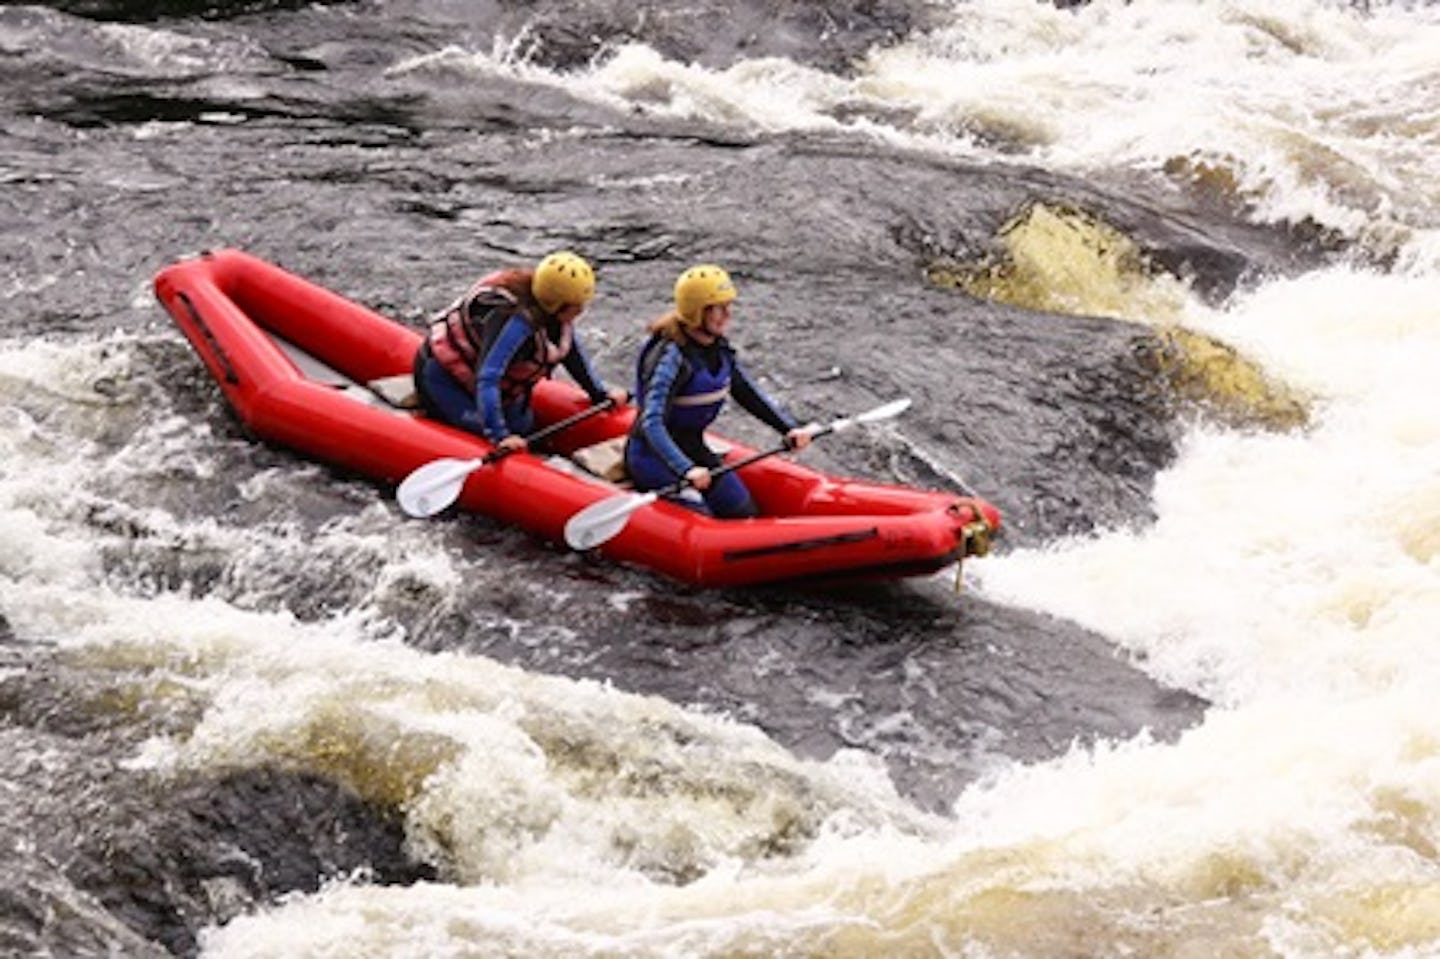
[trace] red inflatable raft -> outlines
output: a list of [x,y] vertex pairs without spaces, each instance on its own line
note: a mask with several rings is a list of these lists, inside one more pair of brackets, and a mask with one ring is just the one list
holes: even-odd
[[[155,293],[200,356],[241,421],[260,438],[391,485],[438,457],[475,458],[492,451],[486,440],[427,418],[408,407],[409,375],[421,333],[242,251],[221,250],[166,266],[155,278]],[[771,455],[739,470],[764,516],[745,520],[716,520],[664,499],[637,510],[618,534],[597,549],[611,559],[648,568],[676,580],[708,588],[847,579],[891,578],[932,573],[969,555],[983,554],[1001,519],[995,507],[978,499],[828,476],[783,457]],[[457,505],[561,543],[566,520],[586,507],[625,492],[593,465],[593,450],[615,447],[632,423],[632,408],[592,416],[552,437],[553,456],[514,454],[476,471],[466,480]],[[533,400],[539,427],[586,409],[585,394],[564,381],[539,383]],[[716,438],[731,462],[756,452],[740,444]]]

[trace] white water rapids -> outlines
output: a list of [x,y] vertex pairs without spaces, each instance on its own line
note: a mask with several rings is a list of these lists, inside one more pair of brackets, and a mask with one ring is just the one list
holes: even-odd
[[[1355,265],[1255,283],[1218,308],[1187,300],[1180,322],[1241,350],[1312,402],[1312,423],[1288,434],[1196,426],[1155,486],[1155,524],[996,555],[973,565],[974,589],[989,599],[1072,619],[1107,637],[1156,677],[1213,700],[1207,719],[1175,743],[1118,742],[1033,765],[1005,763],[956,798],[948,816],[921,815],[893,792],[874,758],[845,752],[826,764],[797,760],[748,726],[595,685],[527,674],[474,656],[425,654],[392,641],[378,607],[407,583],[454,584],[444,550],[414,528],[395,535],[379,503],[324,532],[335,556],[380,571],[352,611],[313,624],[264,609],[265,576],[252,583],[255,603],[116,594],[104,586],[98,533],[73,521],[85,505],[64,492],[80,475],[138,482],[193,452],[185,423],[148,423],[128,447],[130,462],[98,462],[49,436],[85,437],[87,393],[117,356],[100,345],[0,342],[0,604],[19,635],[68,638],[177,672],[209,706],[189,740],[153,740],[132,762],[164,771],[349,752],[384,773],[339,769],[376,796],[407,796],[407,833],[419,852],[439,843],[464,881],[399,888],[342,882],[211,932],[204,950],[215,957],[423,956],[1120,955],[1440,956],[1440,389],[1440,9],[1414,4],[1283,2],[1098,2],[1070,11],[1027,0],[956,1],[950,27],[875,54],[854,78],[838,78],[781,61],[750,61],[717,73],[628,46],[586,74],[558,77],[486,52],[444,50],[392,69],[423,70],[436,58],[564,86],[602,100],[770,129],[822,128],[917,149],[1065,170],[1192,170],[1259,221],[1304,220],[1344,235],[1390,267]],[[284,529],[231,532],[158,514],[143,518],[187,548],[312,555]],[[556,766],[537,740],[640,765],[702,787],[678,795],[581,779],[594,763]],[[753,844],[809,817],[823,817],[820,839],[789,856],[753,860]],[[51,389],[66,412],[42,429],[7,398]],[[670,856],[705,873],[681,887],[645,878]],[[630,843],[651,858],[618,865],[613,850]]]

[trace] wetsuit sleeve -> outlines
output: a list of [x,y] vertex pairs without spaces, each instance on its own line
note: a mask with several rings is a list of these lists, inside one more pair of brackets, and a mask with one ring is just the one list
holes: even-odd
[[780,433],[784,434],[800,425],[764,393],[750,378],[737,358],[732,353],[731,392],[741,407]]
[[533,334],[523,316],[516,314],[509,318],[483,358],[476,377],[476,400],[486,437],[494,443],[511,434],[504,416],[500,386],[503,376],[519,350],[529,341]]
[[572,333],[572,346],[563,361],[564,367],[574,380],[587,394],[593,403],[599,403],[607,398],[605,388],[602,381],[592,366],[577,333]]
[[639,417],[641,433],[650,448],[677,476],[681,476],[696,465],[681,450],[671,436],[665,424],[674,393],[683,380],[683,361],[680,349],[674,343],[665,343],[642,394]]

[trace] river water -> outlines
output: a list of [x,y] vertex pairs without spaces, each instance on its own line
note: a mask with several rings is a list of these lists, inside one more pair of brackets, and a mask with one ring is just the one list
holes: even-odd
[[[0,651],[1,943],[7,954],[71,956],[1440,956],[1440,652],[1440,116],[1440,12],[1421,3],[1039,2],[691,3],[220,2],[80,0],[0,7]],[[481,272],[567,245],[597,263],[601,290],[581,329],[601,373],[621,383],[678,270],[701,260],[726,264],[741,287],[732,336],[766,387],[806,418],[828,419],[906,394],[916,403],[896,422],[818,442],[801,456],[821,469],[986,495],[1008,520],[994,553],[937,576],[843,591],[693,591],[472,517],[408,521],[385,489],[249,438],[149,289],[154,272],[182,255],[239,246],[416,327]],[[761,441],[760,426],[732,412],[724,431]]]

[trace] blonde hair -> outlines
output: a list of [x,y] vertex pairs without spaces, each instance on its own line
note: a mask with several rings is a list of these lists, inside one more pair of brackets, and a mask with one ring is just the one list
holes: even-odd
[[682,345],[686,342],[685,325],[677,310],[671,310],[650,323],[648,327],[648,332],[660,335]]

